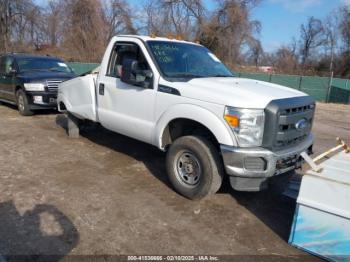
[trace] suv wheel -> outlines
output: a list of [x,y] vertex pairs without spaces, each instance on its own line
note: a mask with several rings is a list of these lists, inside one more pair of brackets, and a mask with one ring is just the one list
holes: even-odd
[[203,137],[197,136],[185,136],[177,139],[170,147],[167,154],[166,165],[169,178],[173,186],[177,192],[190,199],[200,199],[217,192],[221,186],[222,182],[222,165],[217,151],[212,143]]
[[18,90],[16,94],[17,102],[18,109],[21,115],[26,116],[30,116],[34,114],[29,108],[28,99],[26,95],[23,90]]

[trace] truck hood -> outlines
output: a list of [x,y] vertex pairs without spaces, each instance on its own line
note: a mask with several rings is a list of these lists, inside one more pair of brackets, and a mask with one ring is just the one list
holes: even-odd
[[16,76],[24,82],[38,82],[48,80],[48,79],[67,80],[72,78],[75,77],[74,73],[62,72],[42,71],[27,71],[25,72],[21,72]]
[[266,82],[248,79],[231,77],[229,78],[223,78],[218,77],[214,78],[199,78],[193,79],[187,82],[177,83],[175,87],[180,91],[181,96],[224,105],[247,108],[265,108],[270,101],[278,99],[305,96],[308,94],[290,88],[279,85]]

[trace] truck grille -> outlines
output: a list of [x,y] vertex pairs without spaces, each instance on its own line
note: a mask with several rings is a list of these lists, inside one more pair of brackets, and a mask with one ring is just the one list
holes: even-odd
[[315,106],[314,100],[310,97],[297,97],[287,99],[275,100],[270,103],[266,108],[265,112],[266,118],[263,142],[264,147],[274,150],[279,150],[296,145],[306,139],[311,131],[314,116]]
[[47,80],[46,83],[49,91],[52,91],[57,92],[58,86],[58,85],[64,81],[61,80]]

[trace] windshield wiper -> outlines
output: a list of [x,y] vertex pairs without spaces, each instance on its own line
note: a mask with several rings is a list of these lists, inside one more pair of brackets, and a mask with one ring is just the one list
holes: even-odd
[[194,73],[178,73],[174,74],[168,77],[178,77],[193,78],[201,78],[205,77],[205,76],[193,74]]
[[65,72],[61,70],[60,70],[57,68],[50,68],[47,70],[54,72]]
[[232,75],[224,75],[218,74],[216,75],[211,75],[207,77],[235,77]]

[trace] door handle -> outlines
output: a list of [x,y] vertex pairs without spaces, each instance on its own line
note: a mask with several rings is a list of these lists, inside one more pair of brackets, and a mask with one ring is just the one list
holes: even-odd
[[99,86],[99,95],[104,95],[104,93],[105,85],[102,83],[100,83]]

